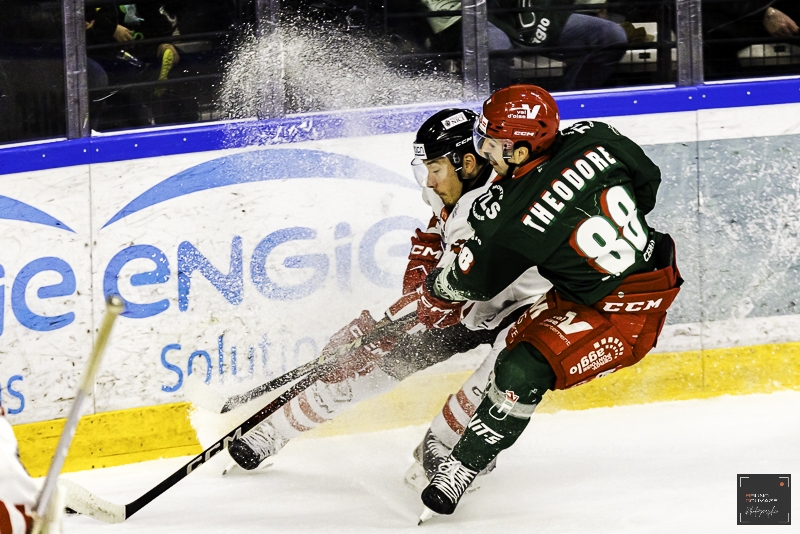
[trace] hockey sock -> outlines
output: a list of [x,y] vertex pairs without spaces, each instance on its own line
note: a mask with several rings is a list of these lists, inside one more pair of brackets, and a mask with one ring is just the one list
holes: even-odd
[[464,433],[466,427],[481,401],[492,370],[496,361],[497,353],[492,351],[477,370],[473,373],[455,394],[449,396],[441,411],[436,416],[431,424],[430,430],[443,444],[452,449]]
[[452,455],[470,469],[481,471],[502,451],[512,446],[525,429],[536,406],[541,400],[543,394],[555,384],[555,374],[543,355],[531,345],[527,343],[521,343],[512,350],[503,350],[498,357],[495,366],[493,379],[487,387],[487,392],[467,426],[463,436],[456,445]]
[[297,397],[269,418],[272,425],[286,440],[291,439],[335,417],[361,401],[384,393],[394,388],[399,382],[376,367],[364,375],[351,376],[336,382],[317,381]]

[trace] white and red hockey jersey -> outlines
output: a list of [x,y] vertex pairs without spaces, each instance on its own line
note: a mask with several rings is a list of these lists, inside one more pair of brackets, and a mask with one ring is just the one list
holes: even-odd
[[17,442],[11,426],[3,415],[0,407],[0,534],[24,534],[29,531],[32,526],[30,512],[35,505],[38,489],[20,462],[18,455]]
[[[494,329],[513,311],[532,304],[552,287],[551,283],[541,276],[535,266],[523,273],[511,284],[489,301],[471,301],[463,308],[469,311],[462,321],[469,329]],[[486,184],[464,194],[448,213],[439,197],[431,188],[423,187],[422,195],[425,202],[431,207],[438,222],[437,226],[442,240],[443,254],[437,267],[444,267],[454,262],[464,242],[473,237],[474,233],[467,219],[470,210],[474,202],[480,201],[480,197],[487,192],[492,182],[491,178]]]

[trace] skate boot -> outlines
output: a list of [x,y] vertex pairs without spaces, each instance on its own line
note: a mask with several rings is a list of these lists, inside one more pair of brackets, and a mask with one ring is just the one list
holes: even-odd
[[[420,492],[428,485],[437,471],[440,464],[446,460],[453,450],[444,443],[429,429],[421,442],[413,452],[414,462],[405,473],[405,483],[413,489]],[[488,474],[496,467],[497,458],[495,457],[485,469],[478,473],[478,477]],[[480,478],[469,487],[468,492],[472,492],[480,489],[481,483]]]
[[289,440],[276,430],[268,418],[239,439],[229,443],[228,450],[232,458],[243,470],[253,470],[259,467],[264,461],[278,452]]
[[479,473],[466,467],[462,463],[451,456],[440,463],[438,470],[429,484],[423,491],[421,497],[424,504],[429,510],[437,514],[449,515],[453,513],[459,501]]
[[414,451],[413,455],[415,462],[410,466],[405,475],[405,481],[409,486],[418,491],[422,491],[429,483],[437,471],[439,466],[451,454],[451,449],[439,440],[429,428],[423,439]]

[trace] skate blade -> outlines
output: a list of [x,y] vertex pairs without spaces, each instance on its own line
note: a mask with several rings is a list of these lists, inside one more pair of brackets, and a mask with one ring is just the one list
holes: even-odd
[[425,506],[421,514],[418,522],[418,526],[419,526],[426,522],[438,514],[437,514]]
[[416,460],[407,470],[404,476],[404,480],[407,486],[419,493],[421,493],[429,483],[429,481],[425,473],[424,469]]
[[258,473],[268,468],[274,464],[271,462],[265,462],[260,465],[255,469],[251,470],[247,470],[238,465],[235,461],[231,460],[227,467],[223,470],[222,475],[225,476],[239,476]]

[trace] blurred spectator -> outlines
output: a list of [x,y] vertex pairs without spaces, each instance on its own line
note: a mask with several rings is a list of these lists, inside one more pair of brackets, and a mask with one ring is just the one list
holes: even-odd
[[[167,12],[163,5],[149,3],[116,5],[111,1],[108,6],[104,6],[92,8],[87,6],[86,13],[87,46],[100,44],[123,43],[139,39],[162,37],[179,34],[176,17]],[[111,58],[123,61],[136,67],[140,67],[138,54],[144,55],[143,60],[156,59],[159,63],[157,80],[166,80],[173,66],[179,62],[180,56],[172,43],[160,43],[162,44],[139,47],[136,54],[131,54],[128,48],[98,53],[99,59],[107,61]]]
[[[116,43],[125,44],[140,40],[179,35],[176,17],[166,10],[163,3],[118,4],[110,0],[98,7],[96,1],[85,10],[89,84],[90,91],[109,85],[130,85],[131,89],[107,94],[96,92],[92,94],[93,108],[91,113],[93,128],[119,128],[152,125],[156,123],[153,107],[163,108],[171,105],[160,102],[167,89],[163,86],[136,88],[136,83],[168,80],[173,68],[181,59],[175,46],[170,43],[145,43],[134,46],[108,46]],[[92,61],[100,65],[101,69],[93,68]],[[102,73],[107,73],[107,78],[103,80]]]
[[731,77],[740,70],[737,63],[737,52],[749,45],[741,39],[750,38],[755,42],[772,37],[785,37],[789,43],[800,37],[800,3],[795,0],[771,0],[738,1],[702,0],[702,17],[705,46],[704,61],[708,78]]
[[[565,62],[566,68],[562,89],[569,90],[602,87],[625,52],[623,45],[628,42],[625,31],[619,24],[602,18],[551,8],[573,5],[573,0],[490,0],[488,4],[489,14],[489,51],[511,50],[534,51],[540,48],[546,48],[540,55]],[[460,16],[434,17],[427,19],[436,37],[436,45],[450,49],[461,39]],[[493,87],[503,87],[510,83],[510,57],[492,58],[490,66]],[[461,10],[461,0],[423,0],[430,11]],[[504,12],[521,8],[529,9],[523,12]]]
[[66,131],[61,7],[60,2],[36,0],[0,0],[0,142],[19,141],[64,135]]

